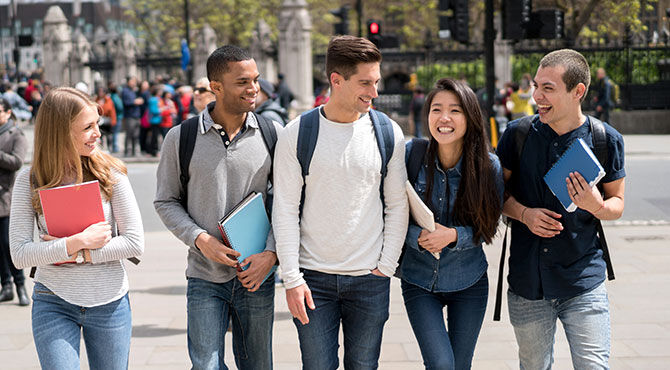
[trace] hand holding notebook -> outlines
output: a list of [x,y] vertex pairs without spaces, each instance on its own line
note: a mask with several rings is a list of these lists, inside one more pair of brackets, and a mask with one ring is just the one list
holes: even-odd
[[[409,203],[411,216],[416,221],[417,225],[430,232],[435,232],[435,227],[434,216],[431,210],[425,204],[418,195],[409,181],[406,181],[405,185]],[[440,254],[435,252],[430,253],[437,259],[440,259]]]
[[569,212],[574,212],[577,207],[572,201],[571,196],[568,192],[568,187],[566,180],[571,172],[578,172],[586,181],[589,187],[593,187],[605,175],[605,171],[591,150],[583,139],[579,138],[573,143],[569,147],[547,173],[544,177],[545,182],[564,207]]

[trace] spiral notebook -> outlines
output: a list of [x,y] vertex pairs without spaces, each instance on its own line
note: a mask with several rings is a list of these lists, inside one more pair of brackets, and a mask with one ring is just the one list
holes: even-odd
[[[241,253],[237,259],[239,263],[251,255],[259,253],[265,250],[267,238],[270,230],[270,225],[261,193],[251,193],[245,198],[217,223],[225,245]],[[268,274],[263,281],[276,270],[276,265]],[[246,270],[248,265],[241,269]]]
[[[421,199],[414,189],[412,185],[408,180],[405,184],[410,211],[412,217],[418,226],[430,232],[436,231],[435,230],[434,214],[430,209]],[[436,259],[440,259],[440,254],[436,252],[430,252]]]
[[566,180],[571,172],[577,172],[581,174],[591,187],[597,184],[600,179],[605,175],[605,171],[591,150],[583,139],[580,138],[572,143],[569,147],[552,167],[544,176],[544,180],[552,192],[558,199],[568,212],[574,212],[577,207],[571,200],[567,187]]

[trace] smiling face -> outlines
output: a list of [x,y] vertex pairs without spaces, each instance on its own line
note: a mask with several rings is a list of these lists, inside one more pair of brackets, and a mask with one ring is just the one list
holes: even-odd
[[567,91],[566,85],[562,78],[565,71],[564,66],[557,66],[553,67],[540,67],[537,72],[534,81],[535,90],[532,96],[536,102],[540,119],[543,123],[556,125],[568,122],[580,114],[581,98],[585,92],[586,88],[582,83],[577,84],[571,91]]
[[450,91],[441,91],[436,94],[430,104],[428,118],[429,129],[432,137],[441,145],[462,145],[463,139],[467,129],[467,120],[461,103],[456,94]]
[[98,111],[95,106],[87,105],[80,113],[72,124],[70,131],[76,152],[81,156],[89,156],[97,149],[97,141],[101,135],[98,126],[98,122],[100,117]]
[[256,105],[256,99],[260,89],[258,81],[259,73],[255,61],[252,59],[236,62],[228,62],[228,71],[224,73],[216,80],[211,80],[210,85],[216,97],[217,105],[220,103],[224,106],[226,110],[234,114],[241,114],[255,110]]
[[380,69],[380,65],[377,61],[373,63],[361,63],[357,65],[356,72],[347,79],[342,75],[336,72],[331,74],[331,83],[333,87],[331,99],[345,110],[357,115],[368,113],[372,105],[372,100],[378,96],[377,90],[378,84],[381,78]]

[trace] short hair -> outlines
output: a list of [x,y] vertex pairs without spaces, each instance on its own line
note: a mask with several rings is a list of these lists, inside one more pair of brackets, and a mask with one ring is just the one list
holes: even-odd
[[591,78],[589,65],[583,54],[571,49],[561,49],[549,53],[542,58],[539,66],[542,68],[562,66],[565,70],[562,76],[562,79],[566,86],[567,91],[572,91],[581,82],[586,88],[581,100],[584,101],[589,88]]
[[382,56],[378,48],[370,41],[364,38],[352,36],[336,36],[329,42],[326,57],[326,72],[329,83],[331,74],[335,72],[343,76],[347,80],[357,72],[357,65],[363,63],[368,63],[381,62]]
[[228,63],[233,62],[239,62],[252,59],[251,55],[246,50],[234,45],[226,45],[221,47],[220,47],[211,53],[207,60],[206,66],[207,70],[207,76],[210,81],[218,81],[224,73],[228,72],[229,68]]

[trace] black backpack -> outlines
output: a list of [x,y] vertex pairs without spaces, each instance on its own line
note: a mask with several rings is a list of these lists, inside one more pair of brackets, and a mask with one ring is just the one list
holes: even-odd
[[[179,142],[179,156],[180,178],[181,188],[180,201],[185,210],[187,209],[188,200],[187,185],[190,179],[189,170],[190,162],[192,157],[200,123],[203,114],[185,120],[180,124],[181,128]],[[269,120],[257,114],[254,114],[257,120],[265,144],[272,160],[274,159],[274,151],[277,140],[277,133],[274,124]],[[268,178],[272,179],[272,170]],[[268,200],[265,204],[272,204]]]
[[[603,122],[594,117],[589,116],[590,125],[594,147],[594,154],[601,164],[605,164],[608,158],[608,150],[606,138],[606,130]],[[503,274],[507,243],[507,232],[511,221],[508,219],[506,225],[501,254],[498,273],[498,278],[494,311],[494,321],[500,321],[501,307],[502,302]],[[517,158],[516,165],[520,162],[521,155],[532,124],[538,116],[534,115],[521,118],[516,129],[514,138],[516,157]],[[603,251],[603,258],[606,263],[608,280],[614,280],[615,276],[601,220],[596,218],[596,226],[601,248]],[[602,182],[597,185],[601,193],[603,193]],[[517,168],[513,173],[519,173]]]

